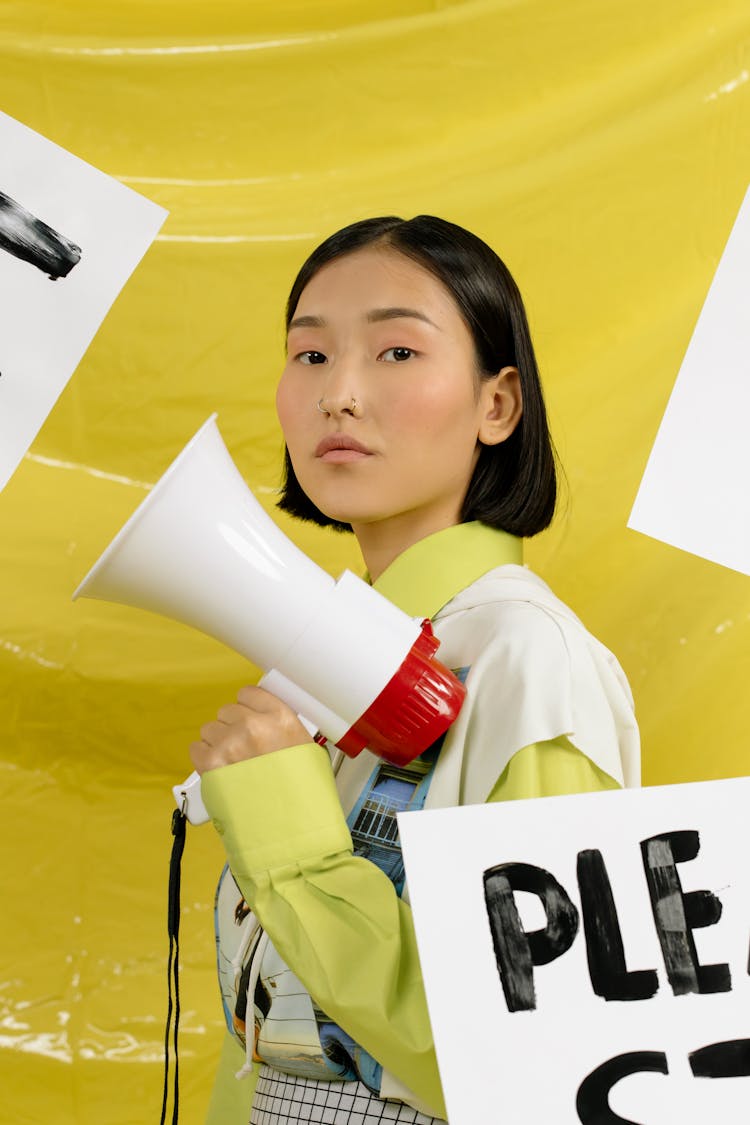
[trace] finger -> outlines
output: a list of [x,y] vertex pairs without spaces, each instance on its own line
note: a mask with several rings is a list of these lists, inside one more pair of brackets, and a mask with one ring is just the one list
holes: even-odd
[[211,748],[220,741],[226,735],[229,728],[227,724],[218,720],[213,720],[203,725],[200,729],[200,739]]
[[237,698],[239,704],[247,708],[263,713],[272,712],[287,706],[278,697],[260,687],[253,685],[246,685],[239,690]]
[[222,723],[229,725],[238,722],[244,722],[248,717],[249,708],[239,703],[231,703],[222,706],[217,713],[217,720]]
[[190,757],[195,770],[201,775],[207,770],[211,768],[211,764],[213,752],[210,746],[205,741],[197,741],[190,744],[189,751]]

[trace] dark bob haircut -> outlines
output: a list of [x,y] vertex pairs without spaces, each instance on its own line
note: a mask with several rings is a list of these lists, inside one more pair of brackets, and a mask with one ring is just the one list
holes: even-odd
[[[479,378],[489,378],[508,365],[519,370],[523,405],[522,416],[512,435],[498,445],[483,445],[464,500],[460,518],[461,522],[476,520],[518,536],[531,537],[547,527],[553,518],[557,492],[554,448],[549,431],[541,384],[523,303],[518,288],[505,264],[485,242],[460,226],[433,216],[424,215],[408,220],[392,217],[372,218],[354,223],[329,236],[306,260],[294,281],[287,304],[286,325],[292,320],[303,290],[321,268],[339,258],[371,245],[395,250],[415,262],[439,280],[451,295],[472,336],[475,346]],[[279,508],[299,518],[341,530],[352,530],[348,524],[329,518],[314,505],[299,485],[288,453],[285,449],[285,469]]]

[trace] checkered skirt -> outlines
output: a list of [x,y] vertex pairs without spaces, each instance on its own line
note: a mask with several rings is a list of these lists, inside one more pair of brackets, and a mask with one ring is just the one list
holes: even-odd
[[258,1078],[249,1125],[351,1125],[376,1125],[393,1122],[402,1125],[447,1125],[443,1120],[423,1114],[401,1102],[381,1099],[374,1095],[360,1081],[329,1082],[306,1079],[286,1074],[263,1065]]

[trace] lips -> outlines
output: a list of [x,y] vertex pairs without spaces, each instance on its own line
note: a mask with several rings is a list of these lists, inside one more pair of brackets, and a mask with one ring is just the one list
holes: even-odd
[[349,435],[339,433],[326,436],[316,447],[315,455],[318,459],[328,462],[340,463],[364,459],[372,455],[373,451]]

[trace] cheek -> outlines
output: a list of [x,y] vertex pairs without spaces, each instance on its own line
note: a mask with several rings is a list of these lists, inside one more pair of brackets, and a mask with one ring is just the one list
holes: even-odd
[[276,409],[283,433],[288,442],[291,434],[292,438],[298,430],[303,413],[303,397],[300,392],[300,388],[295,385],[295,381],[286,370],[282,374],[276,392]]
[[445,378],[433,378],[420,384],[406,382],[394,392],[392,400],[393,416],[404,433],[415,437],[433,435],[442,439],[474,442],[477,434],[476,413],[477,407],[472,384],[457,386],[456,378],[451,375]]

